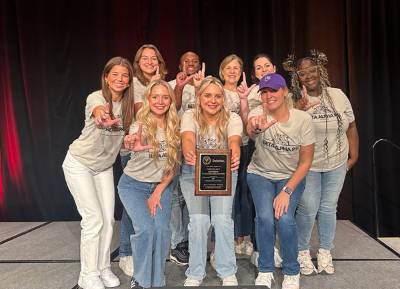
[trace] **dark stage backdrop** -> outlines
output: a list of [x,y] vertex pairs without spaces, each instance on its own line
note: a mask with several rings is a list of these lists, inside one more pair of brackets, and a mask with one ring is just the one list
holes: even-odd
[[[66,186],[61,168],[69,144],[79,135],[83,125],[85,99],[89,93],[99,88],[102,68],[109,58],[118,55],[132,59],[137,49],[144,43],[153,43],[158,47],[166,61],[169,70],[168,79],[173,79],[178,69],[179,56],[188,49],[198,52],[207,66],[207,74],[217,75],[220,61],[228,54],[235,53],[243,58],[246,71],[250,77],[251,61],[255,54],[263,52],[270,54],[282,74],[281,63],[288,53],[302,54],[310,48],[317,48],[327,53],[330,62],[328,67],[333,85],[343,89],[352,102],[360,135],[360,161],[348,176],[340,200],[339,217],[350,219],[371,233],[374,228],[371,146],[375,139],[383,137],[399,142],[399,99],[396,95],[400,89],[399,65],[400,5],[397,1],[349,1],[292,0],[260,1],[213,1],[209,0],[187,1],[136,1],[126,0],[104,1],[75,1],[67,0],[53,1],[1,0],[0,5],[0,130],[0,221],[79,220],[73,200]],[[400,200],[395,180],[399,175],[399,154],[386,147],[381,150],[379,163],[381,188],[379,201],[383,232],[399,234]],[[117,202],[117,218],[120,213],[120,204]],[[116,165],[116,179],[121,169]]]

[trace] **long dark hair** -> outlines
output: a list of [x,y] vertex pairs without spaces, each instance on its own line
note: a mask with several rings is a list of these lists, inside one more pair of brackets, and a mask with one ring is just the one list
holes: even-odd
[[[101,78],[102,95],[110,106],[110,115],[113,120],[115,117],[112,112],[113,105],[112,102],[112,94],[105,79],[110,71],[114,66],[119,65],[126,67],[129,73],[129,86],[124,90],[121,101],[122,112],[123,124],[123,128],[127,135],[129,133],[129,129],[134,117],[134,99],[133,76],[133,69],[131,64],[129,60],[125,58],[117,56],[110,59],[106,64],[103,71]],[[117,129],[115,126],[113,129]]]

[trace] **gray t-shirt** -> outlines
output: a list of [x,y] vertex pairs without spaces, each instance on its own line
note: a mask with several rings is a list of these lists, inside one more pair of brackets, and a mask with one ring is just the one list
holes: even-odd
[[139,103],[143,102],[143,100],[144,94],[146,90],[146,86],[141,83],[138,79],[137,77],[133,77],[134,93],[134,103]]
[[[224,90],[226,96],[227,106],[227,107],[230,111],[235,113],[239,115],[240,113],[240,98],[238,93],[237,92],[225,89]],[[247,146],[249,138],[248,137],[245,130],[243,130],[242,139],[242,144]]]
[[[193,85],[187,84],[184,87],[182,94],[182,104],[180,109],[178,112],[179,117],[182,117],[183,113],[188,110],[191,109],[195,108],[196,101],[195,88]],[[176,84],[176,78],[175,80],[171,80],[169,83],[173,90],[175,88]]]
[[[340,146],[337,140],[338,130],[338,122],[333,110],[329,102],[324,95],[324,98],[310,96],[310,101],[319,98],[321,102],[307,111],[311,116],[316,138],[314,157],[311,169],[312,171],[323,172],[335,169],[346,163],[348,158],[349,146],[346,132],[349,126],[349,123],[353,122],[355,119],[351,104],[346,95],[340,89],[336,88],[328,87],[327,90],[331,98],[337,113],[340,115],[343,122],[343,127],[340,136]],[[323,144],[326,138],[328,142],[327,151]]]
[[[309,145],[315,143],[315,138],[313,130],[311,117],[305,112],[295,109],[289,109],[290,115],[288,121],[284,123],[277,122],[262,133],[258,134],[255,139],[255,150],[248,168],[248,173],[254,173],[273,180],[278,180],[290,178],[298,166],[300,147]],[[265,114],[261,105],[250,112],[249,117]],[[268,115],[266,120],[271,121],[272,117]]]
[[[165,137],[165,129],[157,128],[156,137],[160,144],[160,147],[158,155],[158,161],[153,158],[151,150],[140,151],[131,153],[131,157],[126,166],[124,170],[124,173],[138,181],[145,182],[157,183],[161,181],[164,175],[164,169],[166,164],[167,156],[167,145]],[[130,126],[130,134],[134,133],[138,131],[138,122],[136,122]],[[145,128],[143,126],[143,133],[145,132]]]
[[103,171],[112,166],[121,147],[125,133],[122,124],[121,102],[113,102],[113,113],[116,118],[121,118],[117,131],[110,128],[101,129],[97,127],[92,116],[93,111],[95,107],[106,104],[106,101],[102,95],[102,91],[96,91],[89,95],[86,102],[85,113],[85,125],[78,139],[77,139],[70,145],[69,150],[72,156],[82,164],[95,172]]
[[253,87],[253,88],[250,92],[248,96],[248,101],[249,111],[253,110],[254,109],[260,105],[261,105],[262,101],[261,100],[261,96],[259,92],[258,93],[259,87],[259,85],[257,85]]
[[230,136],[236,135],[240,136],[242,135],[243,125],[240,117],[235,113],[230,113],[230,117],[228,121],[226,137],[223,143],[218,142],[215,130],[215,126],[209,126],[209,130],[207,134],[203,137],[198,137],[198,135],[200,128],[194,116],[194,110],[188,110],[183,114],[181,124],[181,133],[188,131],[194,132],[196,135],[196,148],[203,149],[224,149],[228,148],[228,143],[227,141]]

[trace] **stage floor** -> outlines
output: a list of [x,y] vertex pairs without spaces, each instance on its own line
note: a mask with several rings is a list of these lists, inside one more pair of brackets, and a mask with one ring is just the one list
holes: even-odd
[[[36,222],[28,223],[0,222],[0,289],[71,289],[76,287],[80,267],[79,260],[79,245],[80,231],[79,222]],[[315,289],[319,288],[362,289],[393,289],[400,288],[400,257],[369,236],[349,221],[338,221],[335,247],[332,251],[336,273],[332,276],[321,275],[306,277],[301,276],[301,288]],[[248,257],[240,255],[237,259],[238,271],[237,276],[240,286],[246,286],[253,285],[257,270],[250,262]],[[128,288],[130,278],[124,275],[118,266],[119,223],[116,222],[112,247],[112,269],[120,278],[121,284],[118,288]],[[167,261],[167,287],[183,286],[186,266],[182,267]],[[220,286],[221,282],[212,268],[207,264],[207,275],[201,286]],[[276,288],[280,288],[282,277],[281,269],[277,269],[274,277],[278,280]],[[317,244],[314,231],[312,244]],[[311,254],[315,258],[315,247]]]

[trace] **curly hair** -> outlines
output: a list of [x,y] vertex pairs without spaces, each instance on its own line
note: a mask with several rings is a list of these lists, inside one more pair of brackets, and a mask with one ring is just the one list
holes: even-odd
[[320,97],[321,105],[324,111],[325,117],[325,128],[324,151],[327,159],[331,158],[328,153],[328,146],[329,146],[327,137],[328,129],[328,105],[332,109],[337,121],[338,128],[336,134],[336,138],[339,152],[341,152],[342,144],[341,136],[345,133],[343,121],[341,115],[337,111],[331,96],[330,95],[327,88],[331,85],[329,80],[329,76],[326,67],[328,60],[326,54],[315,49],[311,49],[308,55],[297,60],[296,59],[294,54],[290,54],[283,63],[283,68],[290,73],[291,79],[291,88],[293,100],[295,103],[302,98],[302,84],[297,73],[301,64],[307,60],[317,66],[320,80],[319,82],[322,93]]
[[143,124],[144,129],[143,130],[148,143],[153,146],[152,153],[154,159],[158,161],[158,157],[160,148],[160,142],[158,141],[156,136],[157,132],[157,123],[152,114],[150,109],[149,98],[154,87],[160,85],[165,87],[168,89],[168,93],[170,97],[171,103],[164,120],[166,126],[165,135],[167,146],[167,158],[166,165],[164,169],[164,175],[168,175],[176,169],[180,162],[180,143],[181,145],[179,129],[180,121],[177,112],[175,99],[173,91],[169,84],[163,80],[157,80],[150,82],[146,89],[143,100],[143,105],[137,114],[137,121]]
[[230,113],[226,106],[226,96],[224,91],[223,86],[220,81],[216,78],[211,76],[207,76],[201,83],[197,92],[195,112],[195,118],[199,126],[199,137],[202,138],[208,133],[209,126],[204,116],[200,103],[200,98],[204,91],[208,86],[212,84],[217,85],[220,89],[223,96],[224,101],[223,103],[223,107],[217,114],[216,128],[216,132],[217,140],[220,146],[224,144],[227,139],[226,135],[227,127],[230,115]]

